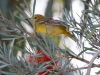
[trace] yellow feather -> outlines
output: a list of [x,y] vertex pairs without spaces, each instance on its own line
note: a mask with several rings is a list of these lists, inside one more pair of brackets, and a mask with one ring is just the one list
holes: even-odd
[[37,33],[41,33],[45,35],[47,34],[45,33],[48,33],[50,37],[54,37],[60,35],[58,34],[63,34],[71,38],[72,40],[73,38],[69,31],[65,29],[67,28],[65,27],[62,25],[61,26],[61,21],[52,19],[53,18],[44,17],[43,15],[37,14],[35,15],[31,18],[32,25],[33,24],[34,26],[34,21],[36,25],[36,29],[35,29]]

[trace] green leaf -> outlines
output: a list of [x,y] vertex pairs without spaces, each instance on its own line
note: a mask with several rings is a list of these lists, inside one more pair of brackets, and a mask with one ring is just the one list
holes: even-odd
[[2,74],[7,75],[17,75],[19,74],[9,72],[1,71]]
[[1,69],[8,66],[10,64],[3,64],[5,65],[0,65],[0,69]]
[[88,50],[84,50],[80,52],[77,56],[78,57],[83,53],[87,51]]
[[30,53],[24,49],[14,46],[16,49],[20,51],[26,53]]
[[26,20],[21,17],[20,17],[16,15],[14,16],[17,18],[21,21],[26,22],[24,23],[29,24]]
[[36,0],[34,0],[33,9],[33,16],[35,11]]
[[91,33],[86,36],[86,40],[87,40],[92,36],[95,31],[97,27],[96,25],[95,29],[94,27],[91,32],[89,32]]
[[21,12],[24,17],[28,18],[28,15],[22,10],[17,6],[15,7]]
[[15,24],[15,22],[14,15],[13,15],[11,11],[10,10],[10,14]]
[[27,0],[24,0],[25,5],[27,6],[28,10],[30,10],[30,6],[29,5],[26,1]]

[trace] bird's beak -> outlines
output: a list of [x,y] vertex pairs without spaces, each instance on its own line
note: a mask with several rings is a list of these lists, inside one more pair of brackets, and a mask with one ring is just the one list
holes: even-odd
[[27,18],[29,19],[24,19],[26,20],[30,20],[32,18]]

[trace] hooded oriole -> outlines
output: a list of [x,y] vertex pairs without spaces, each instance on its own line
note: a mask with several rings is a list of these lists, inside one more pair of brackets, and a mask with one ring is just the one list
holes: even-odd
[[58,36],[59,34],[63,34],[71,38],[72,40],[73,38],[69,31],[65,29],[67,28],[61,24],[63,23],[63,22],[59,20],[55,20],[51,18],[47,17],[42,16],[44,15],[37,14],[35,15],[34,16],[30,18],[30,20],[34,26],[35,23],[36,27],[35,28],[37,29],[35,29],[37,33],[41,33],[45,35],[47,34],[45,33],[48,33],[50,37]]

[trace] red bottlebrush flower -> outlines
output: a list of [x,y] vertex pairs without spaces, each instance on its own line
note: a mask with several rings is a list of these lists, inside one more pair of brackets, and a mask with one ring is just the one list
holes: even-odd
[[46,62],[51,60],[49,56],[45,55],[42,51],[43,50],[37,50],[36,53],[37,55],[38,53],[40,57],[36,57],[35,56],[34,61],[38,63],[42,61],[42,62]]
[[45,71],[41,72],[39,72],[35,75],[48,75],[48,73],[46,70],[52,71],[54,70],[55,63],[57,66],[58,60],[54,63],[55,62],[52,62],[49,56],[45,55],[42,51],[43,50],[38,50],[37,49],[36,54],[39,54],[39,57],[34,57],[29,55],[28,58],[29,63],[32,64],[32,62],[35,62],[35,67],[38,63],[43,62],[49,62],[51,63],[47,64],[44,66],[46,69]]
[[43,67],[47,68],[46,69],[46,70],[42,72],[39,72],[35,75],[48,75],[50,73],[46,71],[48,70],[49,71],[53,71],[53,66],[55,65],[47,65]]
[[50,61],[51,60],[50,57],[46,56],[42,51],[43,50],[38,50],[37,49],[36,54],[39,54],[39,57],[34,57],[29,55],[28,58],[28,62],[29,60],[30,64],[32,64],[32,60],[33,61],[37,63]]
[[28,60],[31,65],[33,61],[33,57],[29,55],[28,56]]
[[49,74],[45,73],[45,71],[41,72],[40,72],[35,75],[47,75]]

